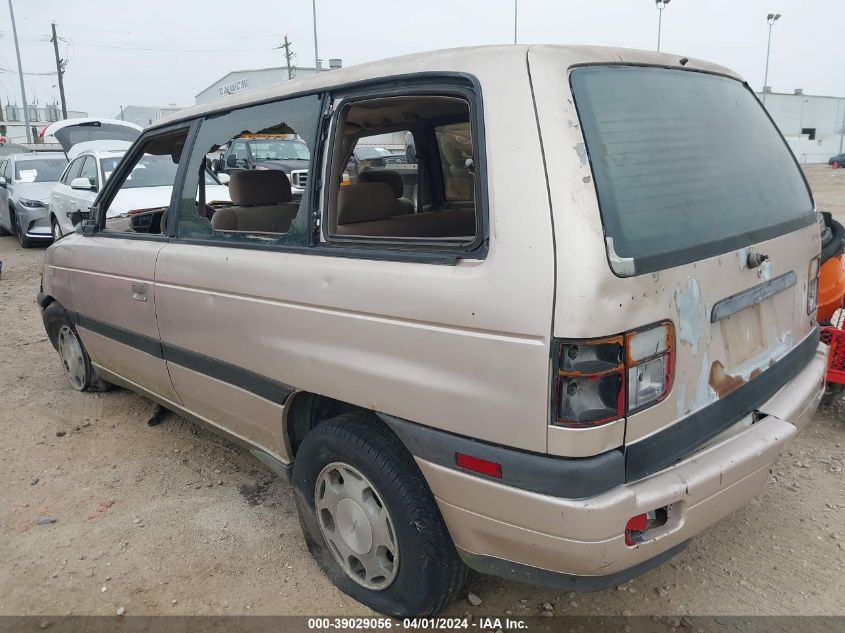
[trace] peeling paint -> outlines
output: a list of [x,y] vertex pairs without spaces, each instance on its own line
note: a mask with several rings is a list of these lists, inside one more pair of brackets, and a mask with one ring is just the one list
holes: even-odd
[[591,176],[586,176],[581,180],[586,184],[587,184],[591,182]]
[[690,413],[698,410],[708,405],[718,399],[718,395],[712,388],[709,383],[710,371],[709,355],[705,352],[702,358],[701,366],[694,396],[686,409],[686,413]]
[[579,143],[574,146],[574,148],[582,165],[587,165],[588,159],[586,147],[584,143]]
[[680,341],[690,346],[694,355],[698,354],[700,340],[703,326],[701,292],[700,285],[694,277],[688,277],[685,285],[677,289],[674,295],[679,327],[678,332]]
[[741,270],[745,269],[747,267],[748,257],[748,250],[747,246],[737,250],[737,255],[739,263],[739,266]]
[[686,382],[681,382],[678,386],[677,390],[676,411],[679,418],[684,416],[687,412],[685,409],[686,405]]
[[747,382],[757,377],[788,353],[792,346],[793,337],[791,331],[787,331],[778,339],[776,343],[768,348],[762,353],[736,367],[729,375],[720,361],[715,361],[710,368],[709,377],[709,384],[717,394],[719,398],[724,397]]

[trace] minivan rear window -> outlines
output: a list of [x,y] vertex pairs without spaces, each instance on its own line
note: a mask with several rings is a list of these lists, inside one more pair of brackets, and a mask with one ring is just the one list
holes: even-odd
[[692,71],[650,67],[622,66],[592,66],[573,69],[570,79],[592,169],[612,266],[618,275],[641,274],[687,263],[787,233],[814,222],[813,205],[806,183],[788,147],[752,92],[743,83],[727,77]]

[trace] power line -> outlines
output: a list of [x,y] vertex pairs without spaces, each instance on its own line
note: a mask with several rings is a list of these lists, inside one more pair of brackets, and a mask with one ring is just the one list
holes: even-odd
[[[58,73],[55,71],[51,71],[47,72],[24,72],[23,75],[36,76],[44,76],[55,75]],[[0,73],[18,74],[18,72],[14,70],[0,67]]]
[[75,45],[85,46],[99,48],[104,48],[128,50],[138,50],[152,52],[172,52],[195,53],[245,52],[268,51],[273,49],[269,47],[235,48],[218,47],[212,48],[181,48],[159,47],[138,46],[111,44],[105,44],[97,42],[75,39],[70,40]]
[[[252,32],[239,34],[217,35],[191,35],[180,33],[156,33],[97,28],[85,26],[78,26],[62,22],[56,24],[66,30],[77,31],[75,30],[105,33],[109,33],[119,35],[128,35],[152,38],[175,38],[181,40],[210,40],[217,41],[225,39],[242,39],[246,38],[253,39],[257,38],[272,39],[276,38],[277,34],[259,34]],[[29,34],[25,34],[33,37],[37,35]],[[22,19],[31,21],[28,17]]]

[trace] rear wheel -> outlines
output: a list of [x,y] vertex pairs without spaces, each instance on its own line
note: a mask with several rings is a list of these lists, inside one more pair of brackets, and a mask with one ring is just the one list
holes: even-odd
[[297,507],[307,545],[320,566],[340,590],[378,612],[397,617],[435,615],[452,601],[463,584],[466,569],[458,555],[432,495],[414,460],[395,435],[369,414],[350,411],[319,425],[306,435],[297,452],[293,473]]
[[834,161],[832,164],[833,168],[836,169],[840,168],[841,165],[840,164],[838,161]]
[[86,350],[66,312],[60,304],[53,302],[45,310],[43,318],[48,337],[59,354],[63,368],[71,386],[78,391],[106,391],[110,389],[111,385],[100,378],[92,366]]

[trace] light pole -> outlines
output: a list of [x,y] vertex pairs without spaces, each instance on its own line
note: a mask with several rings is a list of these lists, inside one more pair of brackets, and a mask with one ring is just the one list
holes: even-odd
[[518,0],[514,0],[514,36],[513,43],[517,45],[517,37],[518,15]]
[[315,73],[319,72],[319,60],[318,47],[317,32],[316,9],[316,0],[312,0],[313,29],[314,42],[315,64]]
[[666,6],[672,0],[655,0],[656,5],[659,14],[658,27],[657,50],[659,53],[660,49],[661,40],[662,18],[662,13]]
[[771,13],[767,15],[767,22],[769,26],[766,60],[763,90],[763,102],[765,104],[768,84],[768,78],[769,62],[771,43],[772,27],[777,20],[781,18],[781,14],[777,13]]
[[30,126],[29,114],[23,74],[15,19],[12,3],[12,0],[9,0],[9,8],[13,33],[16,52],[18,70],[20,81],[20,85],[23,101],[23,109],[25,129],[26,133],[27,143],[32,143],[33,141]]

